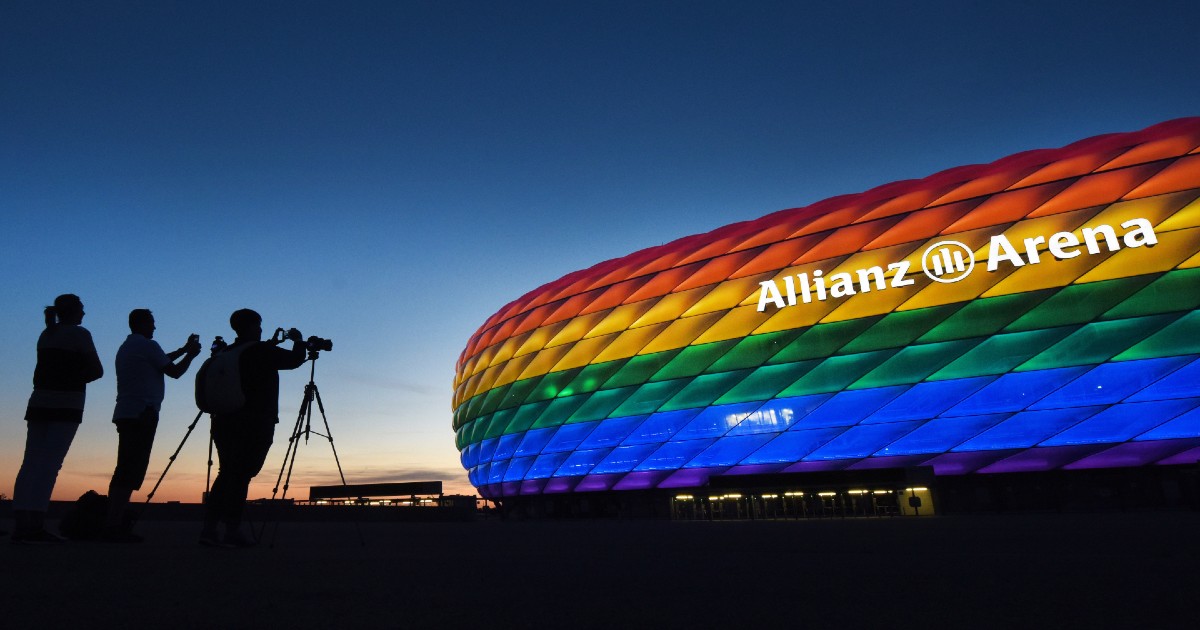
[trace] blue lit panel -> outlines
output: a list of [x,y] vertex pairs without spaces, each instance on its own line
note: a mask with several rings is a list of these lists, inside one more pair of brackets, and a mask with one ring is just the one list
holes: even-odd
[[542,452],[551,452],[568,451],[577,449],[589,435],[601,423],[593,421],[584,423],[562,425],[542,450]]
[[1190,410],[1200,404],[1200,399],[1177,399],[1173,400],[1139,403],[1128,403],[1115,405],[1042,442],[1040,446],[1050,446],[1110,443],[1123,442],[1164,423],[1177,416]]
[[794,424],[832,397],[831,393],[814,395],[776,399],[767,402],[745,418],[729,432],[730,436],[764,433],[775,433],[787,430]]
[[751,435],[727,437],[719,439],[712,445],[685,466],[689,468],[706,467],[731,466],[736,464],[771,440],[775,436],[768,434]]
[[503,480],[506,481],[518,481],[522,480],[536,459],[535,457],[519,457],[509,461]]
[[689,409],[687,410],[655,413],[649,416],[646,421],[626,438],[623,444],[637,444],[663,442],[671,437],[690,422],[694,417],[700,413],[701,409]]
[[675,440],[682,441],[693,439],[719,437],[725,434],[762,405],[758,402],[715,406],[706,408],[687,425],[676,434],[671,437]]
[[503,481],[509,462],[507,460],[493,462],[490,466],[487,479],[489,483],[493,484],[500,483]]
[[516,456],[525,456],[538,454],[554,435],[558,427],[531,430],[526,433],[515,453]]
[[1136,441],[1173,439],[1197,437],[1200,433],[1200,407],[1184,414],[1149,431],[1135,438]]
[[856,426],[851,428],[803,458],[805,461],[856,458],[867,457],[913,430],[921,422],[911,421],[907,422]]
[[1111,363],[1101,365],[1033,405],[1029,409],[1043,409],[1113,403],[1117,402],[1139,391],[1187,363],[1188,357],[1168,357],[1170,358]]
[[565,461],[569,454],[565,452],[549,453],[538,456],[533,464],[525,475],[524,479],[537,479],[548,478],[554,474]]
[[649,416],[629,416],[609,419],[601,421],[579,447],[588,450],[598,448],[616,446],[629,436],[632,431],[643,423]]
[[897,396],[907,388],[906,385],[882,388],[846,391],[839,393],[795,424],[792,430],[852,426]]
[[489,463],[493,458],[494,454],[499,442],[499,438],[490,438],[480,443],[480,448],[478,462],[482,464]]
[[587,474],[611,452],[611,449],[596,449],[598,450],[577,451],[573,452],[554,475],[555,477],[570,476],[578,476]]
[[493,456],[493,461],[498,461],[510,459],[515,453],[517,447],[524,437],[524,433],[518,433],[514,434],[508,434],[501,437],[499,443]]
[[1003,421],[1012,414],[989,414],[980,416],[967,416],[940,418],[929,421],[886,447],[876,454],[881,456],[943,453]]
[[844,428],[827,428],[823,429],[792,431],[785,432],[745,459],[742,464],[792,463],[798,461],[805,455],[815,450],[844,431]]
[[993,381],[996,377],[980,377],[974,378],[918,383],[861,422],[867,424],[934,418],[951,407]]
[[668,442],[664,444],[641,464],[636,467],[636,471],[661,470],[671,470],[680,468],[712,444],[715,440],[709,439],[700,439],[681,442]]
[[1022,412],[1017,414],[952,450],[956,452],[963,451],[1008,449],[1013,448],[1028,448],[1101,411],[1103,406]]
[[1200,358],[1196,358],[1194,354],[1188,357],[1194,359],[1192,362],[1148,387],[1140,392],[1129,397],[1129,402],[1135,402],[1176,398],[1200,397]]
[[599,464],[595,467],[592,473],[597,474],[622,473],[631,471],[638,465],[658,449],[661,444],[651,443],[617,447]]
[[944,414],[948,416],[973,415],[1019,411],[1024,409],[1088,371],[1090,367],[1073,367],[1058,369],[1005,374]]

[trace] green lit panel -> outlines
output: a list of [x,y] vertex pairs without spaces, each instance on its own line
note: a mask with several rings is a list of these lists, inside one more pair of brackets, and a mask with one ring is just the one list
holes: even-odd
[[698,376],[660,408],[662,412],[708,406],[727,392],[753,371],[749,369],[713,374],[706,374]]
[[650,380],[660,381],[693,377],[703,372],[715,361],[724,355],[737,344],[737,340],[730,340],[691,346],[685,348],[653,375]]
[[772,357],[777,355],[804,331],[797,329],[750,336],[741,340],[731,349],[706,369],[710,372],[720,372],[761,366]]
[[479,410],[479,415],[485,415],[493,413],[500,407],[512,385],[508,384],[491,390],[484,394],[475,397],[483,397],[483,402]]
[[1164,357],[1200,353],[1200,312],[1193,310],[1114,358],[1117,361]]
[[1014,369],[1014,371],[1038,370],[1079,365],[1097,364],[1108,360],[1178,318],[1179,314],[1172,314],[1093,323],[1086,325],[1063,340]]
[[906,347],[851,385],[847,389],[863,389],[917,383],[961,356],[980,343],[981,339],[968,339],[931,344],[925,344]]
[[1013,332],[1040,329],[1072,324],[1082,324],[1090,322],[1150,282],[1152,276],[1138,276],[1134,277],[1067,286],[1011,324],[1005,332]]
[[505,434],[517,433],[527,431],[550,404],[548,400],[535,403],[523,405],[517,408],[516,414],[502,432]]
[[764,366],[757,369],[716,401],[716,404],[725,404],[764,400],[773,398],[808,372],[821,363],[820,359],[776,365]]
[[599,390],[604,384],[624,366],[627,360],[610,361],[598,364],[589,365],[583,368],[576,376],[562,391],[560,395],[567,395],[589,393]]
[[569,423],[583,422],[604,419],[610,416],[615,409],[619,406],[638,389],[637,384],[616,389],[601,390],[592,394],[587,402],[572,414],[568,420]]
[[568,397],[554,399],[530,427],[534,429],[558,426],[562,424],[590,398],[586,395],[576,395]]
[[542,379],[526,398],[526,403],[536,402],[553,398],[559,395],[562,391],[575,377],[581,370],[581,368],[577,368],[558,372],[553,372],[545,375]]
[[839,354],[852,354],[905,346],[924,334],[963,306],[961,303],[891,313],[885,316],[873,326],[846,344],[839,350]]
[[648,383],[641,386],[612,413],[613,416],[630,416],[648,414],[655,412],[667,401],[687,385],[690,379],[680,379],[672,381],[663,381]]
[[502,402],[499,405],[498,409],[506,409],[516,407],[524,403],[525,400],[536,387],[541,380],[541,377],[534,377],[512,383]]
[[779,394],[780,398],[838,391],[844,389],[863,375],[880,364],[894,354],[894,349],[851,355],[843,355],[828,358]]
[[1104,314],[1102,319],[1116,319],[1184,310],[1191,310],[1200,307],[1200,268],[1191,268],[1171,271],[1163,275],[1134,295]]
[[492,415],[482,439],[496,438],[503,435],[504,431],[511,422],[517,411],[516,407],[500,411]]
[[956,312],[917,340],[919,344],[946,341],[991,335],[999,331],[1055,292],[1055,288],[1030,292],[1018,293],[975,300]]
[[808,329],[776,355],[769,360],[770,364],[788,363],[831,356],[857,335],[881,318],[871,317],[815,325]]
[[604,384],[604,388],[609,389],[642,384],[671,360],[680,351],[676,350],[636,356],[631,358]]
[[1077,329],[1076,327],[1061,327],[1050,329],[997,335],[987,339],[980,344],[929,377],[929,380],[940,380],[957,379],[1005,373],[1028,360],[1042,351],[1065,338]]

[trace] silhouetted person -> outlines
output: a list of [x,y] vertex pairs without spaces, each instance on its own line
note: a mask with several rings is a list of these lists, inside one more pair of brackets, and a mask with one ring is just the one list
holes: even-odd
[[[206,517],[200,540],[201,544],[212,546],[247,546],[254,543],[241,532],[241,522],[250,481],[261,469],[273,440],[273,432],[278,419],[279,370],[295,369],[306,362],[306,347],[300,332],[294,328],[288,331],[287,338],[294,343],[290,351],[262,341],[261,316],[252,309],[240,309],[231,315],[230,324],[236,335],[236,340],[220,353],[240,352],[237,362],[244,403],[239,411],[225,413],[212,413],[212,436],[218,453],[219,470],[206,501]],[[224,523],[225,536],[218,538],[218,523]]]
[[44,519],[58,474],[82,419],[86,384],[102,377],[103,370],[90,333],[80,325],[84,314],[82,301],[72,293],[57,296],[53,306],[44,310],[46,328],[37,341],[37,362],[33,379],[34,388],[26,410],[27,436],[23,460],[14,485],[13,507],[16,526],[11,542],[31,544],[62,542],[63,538],[47,531],[44,526]]
[[140,542],[142,537],[124,530],[122,520],[133,491],[140,489],[147,469],[164,396],[164,375],[177,379],[184,374],[201,349],[198,335],[191,335],[184,346],[167,354],[153,338],[156,327],[153,315],[149,309],[134,309],[129,315],[130,334],[120,347],[116,356],[117,396],[113,419],[119,438],[117,463],[109,487],[109,504],[103,539],[119,542]]

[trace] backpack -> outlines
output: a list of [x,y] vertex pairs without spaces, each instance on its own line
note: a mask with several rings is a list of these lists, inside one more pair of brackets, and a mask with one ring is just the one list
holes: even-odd
[[108,507],[108,497],[97,493],[93,490],[88,490],[64,513],[59,526],[60,532],[64,537],[74,540],[94,540],[99,538],[104,528]]
[[195,395],[197,407],[203,412],[211,414],[230,414],[241,410],[246,403],[240,371],[240,359],[242,352],[253,344],[249,343],[227,349],[207,359],[197,374]]

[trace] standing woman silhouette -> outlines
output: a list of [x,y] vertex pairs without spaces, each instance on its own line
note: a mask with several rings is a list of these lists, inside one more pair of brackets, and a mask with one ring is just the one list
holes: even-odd
[[37,342],[37,362],[33,379],[34,387],[26,412],[27,437],[23,460],[14,485],[13,504],[16,527],[11,542],[31,544],[62,542],[62,538],[44,529],[44,521],[50,498],[60,469],[82,419],[86,384],[102,377],[103,370],[90,333],[80,325],[85,312],[81,300],[72,293],[57,296],[53,306],[45,309],[45,328]]

